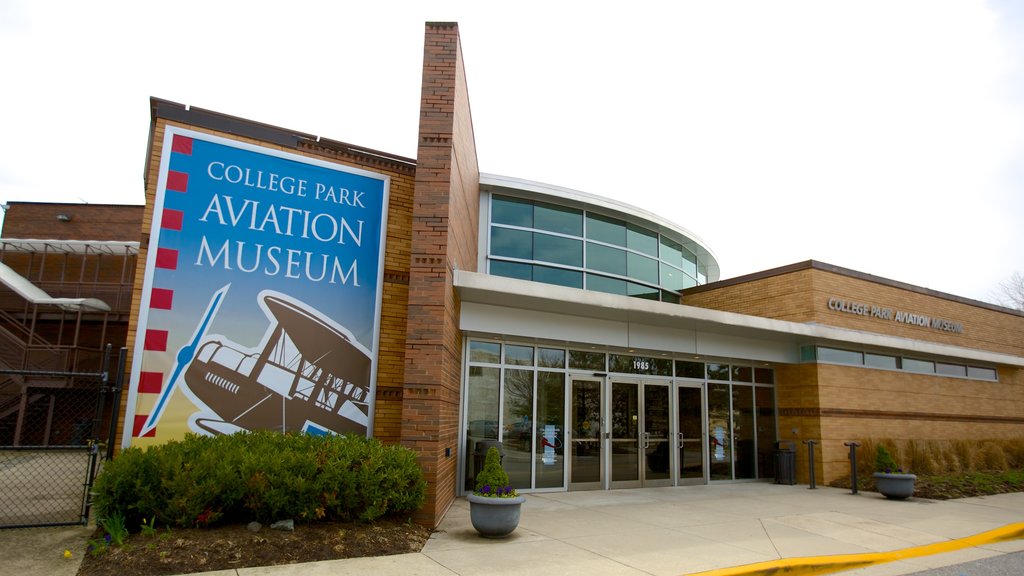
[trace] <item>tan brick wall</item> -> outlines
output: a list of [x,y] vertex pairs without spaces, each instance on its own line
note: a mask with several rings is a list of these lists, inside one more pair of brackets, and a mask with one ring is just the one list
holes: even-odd
[[[780,439],[796,442],[798,480],[808,482],[806,439],[820,441],[815,459],[817,481],[826,482],[849,473],[848,448],[843,443],[869,438],[933,440],[1007,438],[1024,438],[1024,369],[1000,366],[997,382],[825,364],[776,365],[776,380]],[[1024,355],[1024,316],[886,281],[876,281],[830,270],[798,265],[778,274],[757,274],[750,280],[691,290],[684,294],[684,304],[798,322],[810,322],[1016,355]],[[948,319],[963,324],[963,333],[958,334],[828,309],[828,300],[831,296],[866,305]]]
[[479,194],[479,176],[467,89],[457,25],[444,23],[427,23],[425,42],[410,274],[402,443],[416,450],[429,487],[426,503],[417,516],[418,522],[435,527],[454,500],[455,491],[462,341],[458,324],[459,304],[453,286],[454,268],[474,269],[476,260]]
[[[1024,355],[1024,316],[1010,311],[999,311],[983,305],[909,286],[892,285],[892,281],[874,281],[817,268],[807,267],[765,277],[754,275],[754,279],[733,284],[726,282],[720,288],[713,285],[684,291],[683,304],[797,322],[815,322],[827,325],[1016,355]],[[962,324],[963,333],[955,333],[872,317],[830,310],[827,302],[831,296],[865,305],[945,319]]]
[[[401,401],[405,368],[404,359],[406,330],[405,323],[408,287],[414,169],[411,165],[363,154],[341,146],[301,142],[295,147],[287,147],[189,124],[156,118],[151,126],[152,144],[146,178],[146,205],[141,217],[141,246],[136,268],[136,278],[131,315],[128,325],[129,372],[135,342],[144,273],[160,159],[161,146],[166,126],[174,125],[238,141],[324,160],[388,175],[390,182],[382,307],[374,420],[374,436],[386,442],[397,443],[401,437],[402,420]],[[122,396],[121,414],[122,424],[127,406],[127,393]],[[122,430],[119,426],[117,444],[121,443]]]

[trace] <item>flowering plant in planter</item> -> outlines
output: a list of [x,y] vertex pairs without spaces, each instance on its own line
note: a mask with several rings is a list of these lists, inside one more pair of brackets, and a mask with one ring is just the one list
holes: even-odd
[[901,500],[912,496],[916,479],[916,475],[904,472],[898,465],[888,450],[883,445],[879,444],[876,449],[876,456],[874,477],[877,490],[887,498]]
[[506,536],[515,530],[519,521],[521,504],[525,501],[525,497],[518,495],[515,489],[510,486],[508,476],[502,468],[500,461],[501,456],[497,448],[491,446],[487,453],[484,466],[477,478],[475,491],[467,496],[470,506],[470,515],[473,526],[482,536],[490,538],[500,538]]
[[486,454],[485,461],[482,471],[477,476],[474,494],[478,496],[496,498],[514,498],[518,495],[515,489],[510,486],[508,476],[501,466],[501,457],[497,448],[491,447]]

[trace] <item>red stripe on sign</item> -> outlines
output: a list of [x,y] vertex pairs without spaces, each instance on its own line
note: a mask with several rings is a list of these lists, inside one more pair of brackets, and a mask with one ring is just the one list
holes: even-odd
[[162,392],[163,379],[164,377],[163,373],[157,372],[149,372],[143,371],[140,375],[140,379],[138,387],[138,393],[152,393],[156,394]]
[[[133,433],[133,437],[140,437],[140,433],[142,429],[146,422],[148,415],[136,415],[134,418]],[[143,437],[154,437],[156,432],[156,428],[155,427],[147,433]]]
[[193,138],[178,135],[174,135],[172,142],[172,152],[175,152],[187,155],[192,155]]
[[168,310],[172,309],[174,291],[172,290],[159,288],[153,288],[151,294],[150,307],[157,309]]
[[151,351],[163,352],[167,350],[168,331],[161,330],[150,329],[146,331],[144,343],[144,350]]
[[161,221],[161,228],[171,230],[179,231],[182,229],[183,219],[183,211],[165,208],[163,211],[163,215]]
[[162,248],[158,248],[156,258],[156,267],[164,269],[175,270],[177,269],[178,251],[173,249]]
[[181,192],[187,192],[188,180],[188,174],[186,173],[169,170],[167,178],[167,189],[172,191]]

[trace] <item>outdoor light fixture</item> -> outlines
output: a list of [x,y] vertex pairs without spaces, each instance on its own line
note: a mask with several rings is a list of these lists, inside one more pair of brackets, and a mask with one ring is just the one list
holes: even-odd
[[72,220],[72,216],[68,214],[61,213],[56,216],[57,220],[64,222],[68,222]]

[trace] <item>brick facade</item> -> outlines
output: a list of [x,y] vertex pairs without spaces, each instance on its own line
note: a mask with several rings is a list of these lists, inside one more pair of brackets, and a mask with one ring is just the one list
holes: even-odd
[[446,23],[427,23],[425,43],[410,275],[402,443],[418,452],[420,463],[430,487],[426,504],[419,512],[416,520],[427,525],[437,525],[454,500],[457,470],[462,344],[458,321],[459,305],[453,286],[453,272],[455,268],[475,269],[478,231],[479,175],[468,96],[457,25]]
[[[847,442],[867,438],[954,440],[963,438],[996,439],[1024,437],[1024,369],[1000,366],[996,382],[848,366],[813,364],[776,365],[776,386],[780,439],[798,442],[812,438],[821,442],[821,455],[816,462],[817,479],[826,482],[849,473]],[[684,291],[684,304],[798,322],[816,323],[925,341],[1017,355],[1024,355],[1024,315],[1013,311],[816,262],[803,263]],[[827,306],[830,298],[951,320],[964,326],[960,334],[873,316],[833,310]],[[799,445],[797,468],[801,481],[807,482],[806,447]]]

